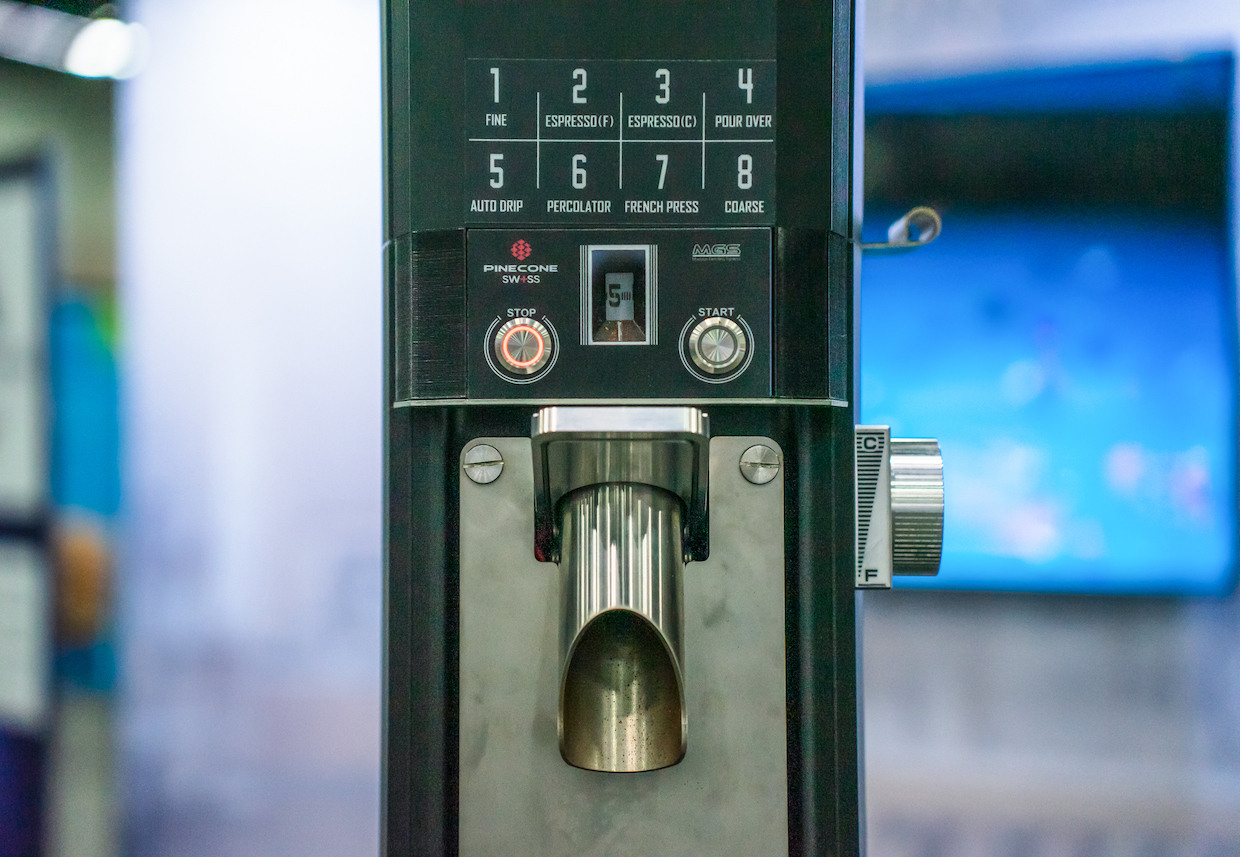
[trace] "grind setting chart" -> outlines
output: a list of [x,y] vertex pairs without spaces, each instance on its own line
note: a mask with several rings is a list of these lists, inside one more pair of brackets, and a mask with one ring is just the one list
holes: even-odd
[[474,59],[466,61],[466,141],[465,216],[473,224],[521,223],[624,224],[766,224],[774,222],[775,152],[775,62],[742,60],[702,61],[589,61]]

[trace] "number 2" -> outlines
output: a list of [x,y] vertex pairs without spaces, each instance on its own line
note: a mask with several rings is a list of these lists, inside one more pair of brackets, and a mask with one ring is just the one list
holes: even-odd
[[658,189],[664,189],[665,178],[666,174],[669,157],[667,154],[656,154],[656,160],[661,164],[658,185]]
[[665,68],[661,68],[656,71],[656,79],[660,81],[659,85],[660,93],[655,96],[656,103],[661,104],[667,104],[670,100],[670,71]]
[[576,104],[583,104],[587,103],[587,99],[584,93],[587,85],[587,73],[583,68],[574,69],[573,75],[573,79],[578,82],[573,86],[572,102]]

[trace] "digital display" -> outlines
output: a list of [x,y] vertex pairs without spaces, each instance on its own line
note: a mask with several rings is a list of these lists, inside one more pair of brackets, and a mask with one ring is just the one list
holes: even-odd
[[943,212],[943,235],[926,247],[901,255],[866,254],[862,269],[860,420],[889,426],[895,437],[938,437],[944,461],[945,519],[941,571],[935,578],[896,577],[896,587],[1144,594],[1224,594],[1236,584],[1239,400],[1235,265],[1235,164],[1231,149],[1235,63],[1229,52],[1172,59],[1141,59],[1053,68],[1001,69],[979,74],[869,85],[866,92],[866,238],[871,241],[912,202],[931,202]]
[[908,255],[867,257],[863,266],[861,340],[861,422],[888,425],[897,437],[938,437],[943,454],[946,503],[942,565],[937,578],[896,578],[895,586],[1111,592],[1218,593],[1231,587],[1236,546],[1237,426],[1236,318],[1226,225],[1208,218],[1116,210],[1101,213],[954,211],[936,242]]
[[582,332],[583,345],[638,345],[657,344],[657,317],[655,311],[657,291],[657,251],[657,245],[587,245],[582,247],[583,263],[582,289],[584,326]]

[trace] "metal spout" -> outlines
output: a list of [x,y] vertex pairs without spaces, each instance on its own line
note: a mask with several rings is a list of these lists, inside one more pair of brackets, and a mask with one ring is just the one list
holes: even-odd
[[684,562],[682,539],[682,500],[674,493],[645,484],[611,483],[578,488],[561,502],[562,661],[558,726],[561,755],[571,766],[610,773],[648,771],[675,765],[685,756],[687,717],[682,667],[682,574]]

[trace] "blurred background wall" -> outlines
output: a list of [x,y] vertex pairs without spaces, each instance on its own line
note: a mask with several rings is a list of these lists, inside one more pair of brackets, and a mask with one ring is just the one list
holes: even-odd
[[[374,855],[378,846],[381,355],[379,20],[374,0],[135,0],[126,12],[149,27],[152,50],[145,72],[120,88],[117,114],[121,293],[124,322],[126,532],[121,595],[124,854]],[[1236,855],[1240,847],[1240,613],[1235,597],[1221,601],[897,592],[866,596],[865,681],[871,854],[881,857],[949,855]],[[866,68],[878,80],[1236,45],[1240,10],[1232,0],[940,0],[928,2],[869,1]]]
[[[1240,603],[1234,595],[1223,600],[915,592],[866,595],[864,642],[868,812],[871,853],[885,857],[967,855],[1240,855]],[[1084,64],[1113,59],[1172,58],[1211,48],[1235,48],[1240,29],[1240,6],[1229,0],[1086,2],[1063,0],[949,0],[903,3],[869,0],[865,66],[871,82],[914,80],[1005,69]],[[951,462],[946,462],[948,504],[952,503]]]
[[151,54],[144,72],[122,87],[118,107],[121,301],[125,320],[127,540],[121,620],[125,630],[122,788],[126,809],[123,849],[133,855],[377,854],[380,714],[381,272],[380,38],[378,4],[370,0],[211,0],[141,0],[127,11],[150,30]]
[[0,59],[0,163],[39,157],[53,188],[51,234],[56,246],[45,294],[48,325],[48,362],[41,361],[51,420],[49,472],[45,475],[51,506],[48,519],[57,603],[50,616],[57,649],[47,654],[56,689],[56,703],[46,734],[47,756],[41,782],[29,784],[44,796],[43,821],[50,852],[88,856],[114,853],[116,804],[114,782],[114,626],[111,607],[115,514],[118,504],[116,383],[114,361],[115,210],[112,82],[80,78]]

